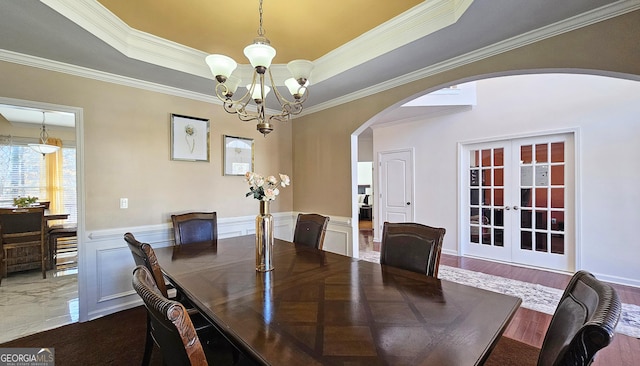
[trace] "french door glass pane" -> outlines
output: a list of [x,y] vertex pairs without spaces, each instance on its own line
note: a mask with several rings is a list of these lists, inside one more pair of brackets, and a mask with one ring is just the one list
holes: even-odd
[[[561,254],[565,252],[564,243],[564,237],[561,233],[564,229],[565,180],[564,142],[555,142],[553,143],[541,143],[533,145],[523,145],[520,149],[520,172],[521,208],[525,208],[521,212],[521,249],[541,252]],[[536,208],[532,212],[529,208]]]
[[[504,208],[504,148],[489,148],[480,150],[471,150],[469,156],[469,191],[470,217],[469,234],[471,243],[477,243],[487,245],[503,246],[504,230],[504,218],[502,212]],[[497,233],[501,235],[496,242]]]
[[537,144],[536,146],[535,161],[537,163],[544,163],[549,161],[548,158],[548,148],[547,144]]

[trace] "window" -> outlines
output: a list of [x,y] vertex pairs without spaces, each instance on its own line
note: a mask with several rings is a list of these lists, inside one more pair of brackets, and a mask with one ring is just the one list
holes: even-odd
[[[0,206],[9,206],[13,204],[13,198],[19,196],[37,196],[40,200],[47,201],[46,192],[40,189],[40,178],[44,171],[44,161],[42,155],[34,151],[21,141],[13,141],[6,145],[4,141],[0,145]],[[69,214],[68,222],[77,223],[76,168],[76,147],[62,147],[63,159],[63,196],[64,212]]]

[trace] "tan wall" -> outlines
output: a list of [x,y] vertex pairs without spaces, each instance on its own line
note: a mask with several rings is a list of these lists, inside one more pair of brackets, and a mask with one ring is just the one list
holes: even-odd
[[[258,204],[254,199],[246,198],[247,186],[242,177],[222,175],[222,134],[254,138],[256,171],[266,174],[292,173],[291,142],[291,125],[279,123],[266,140],[255,129],[255,123],[241,122],[235,116],[225,113],[219,105],[192,100],[4,62],[0,62],[0,96],[83,108],[84,120],[84,168],[86,215],[86,230],[93,230],[158,224],[169,222],[169,214],[194,210],[217,210],[219,218],[257,214]],[[211,119],[211,162],[170,161],[170,113]],[[285,188],[272,208],[273,212],[292,211],[293,189]],[[129,199],[129,209],[119,209],[119,200],[122,196]]]
[[419,95],[443,86],[454,84],[463,79],[471,80],[496,75],[515,74],[547,69],[560,70],[578,70],[600,74],[620,73],[640,79],[640,48],[637,43],[640,32],[640,10],[523,47],[404,85],[381,93],[296,119],[293,128],[294,179],[297,183],[294,187],[294,211],[314,211],[332,215],[351,216],[352,199],[351,188],[350,135],[373,116],[387,108],[410,97]]

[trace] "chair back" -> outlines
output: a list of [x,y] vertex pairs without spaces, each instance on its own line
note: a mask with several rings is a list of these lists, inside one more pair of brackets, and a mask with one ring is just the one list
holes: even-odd
[[218,236],[217,227],[217,212],[194,212],[192,213],[188,213],[175,215],[171,215],[172,222],[174,228],[175,244],[179,245],[207,241],[211,241],[216,245]]
[[590,365],[596,352],[610,344],[613,338],[615,329],[621,313],[621,304],[617,294],[611,286],[598,280],[590,273],[586,271],[578,271],[571,279],[562,296],[554,314],[544,339],[538,361],[538,366],[549,365]]
[[313,247],[317,249],[322,249],[326,230],[329,221],[329,217],[324,216],[317,214],[298,214],[295,228],[293,241],[295,244]]
[[161,269],[156,257],[155,253],[152,248],[148,243],[143,243],[137,240],[132,233],[126,233],[124,236],[124,240],[128,245],[134,260],[137,266],[141,265],[146,267],[152,275],[159,290],[164,297],[168,297],[168,292]]
[[44,215],[44,207],[28,207],[30,208],[0,209],[0,241],[2,244],[2,272],[0,279],[8,274],[6,273],[32,269],[40,267],[42,271],[43,278],[46,278],[46,265],[47,257],[45,247],[45,239],[46,233]]
[[384,222],[381,245],[380,262],[382,264],[400,268],[420,273],[424,273],[428,276],[437,277],[443,241],[443,238],[446,232],[445,228],[436,228],[417,223],[394,223]]
[[134,268],[132,284],[135,290],[142,299],[144,303],[151,321],[151,333],[163,356],[164,365],[208,365],[205,354],[195,329],[185,308],[178,302],[167,299],[160,292],[152,275],[145,266],[141,265]]

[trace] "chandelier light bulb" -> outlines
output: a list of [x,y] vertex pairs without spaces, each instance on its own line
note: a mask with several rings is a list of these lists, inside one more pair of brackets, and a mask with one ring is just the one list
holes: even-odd
[[218,54],[213,54],[206,57],[205,61],[209,66],[213,75],[214,75],[219,82],[224,83],[226,80],[237,67],[237,63],[231,58],[227,56]]
[[291,61],[287,64],[287,67],[291,73],[294,79],[301,85],[305,85],[307,82],[314,67],[314,65],[311,61],[298,59]]
[[[251,94],[251,98],[258,103],[259,100],[261,102],[260,103],[265,99],[269,92],[270,92],[271,88],[265,85],[264,88],[264,96],[261,95],[261,89],[260,85],[255,85]],[[247,84],[249,85],[246,85],[247,90],[251,92],[252,84]]]
[[262,67],[266,69],[270,67],[273,59],[276,54],[276,50],[268,44],[264,43],[254,43],[244,48],[244,53],[254,68]]
[[284,81],[285,85],[288,89],[292,96],[293,96],[297,99],[301,98],[302,95],[306,92],[306,88],[309,84],[309,82],[304,83],[304,85],[300,85],[297,80],[293,78],[290,78]]

